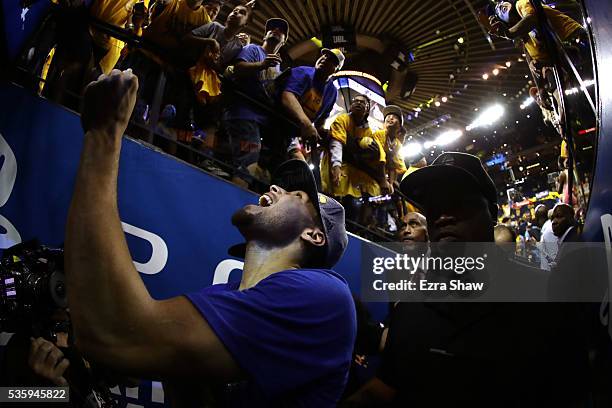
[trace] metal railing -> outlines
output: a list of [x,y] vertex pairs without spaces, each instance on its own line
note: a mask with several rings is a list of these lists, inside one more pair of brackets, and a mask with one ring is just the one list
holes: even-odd
[[[565,92],[560,72],[564,71],[573,76],[580,86],[580,90],[587,100],[592,111],[595,117],[597,117],[597,112],[595,104],[584,81],[580,75],[576,67],[565,49],[561,40],[553,28],[545,12],[541,0],[529,0],[536,10],[537,16],[538,31],[541,33],[546,51],[552,59],[554,79],[558,95],[559,108],[558,106],[560,118],[563,128],[563,133],[562,138],[566,139],[568,151],[568,175],[567,179],[569,196],[569,205],[573,204],[573,186],[575,178],[582,190],[582,184],[575,169],[576,157],[573,135],[570,125],[571,113],[566,109]],[[581,191],[585,201],[586,199],[583,191]],[[584,202],[586,208],[589,202]]]

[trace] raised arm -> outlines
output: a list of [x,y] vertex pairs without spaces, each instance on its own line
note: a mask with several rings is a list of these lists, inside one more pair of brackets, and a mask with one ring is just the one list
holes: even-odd
[[258,73],[261,71],[280,64],[282,61],[280,57],[276,54],[268,54],[263,61],[254,61],[254,62],[242,60],[238,61],[234,66],[234,72],[236,76],[241,77],[245,77],[253,75]]
[[99,80],[90,84],[85,91],[82,122],[85,133],[83,150],[67,221],[65,251],[65,264],[68,299],[78,347],[88,358],[125,373],[167,380],[196,374],[232,379],[240,376],[240,371],[230,355],[203,318],[186,298],[180,297],[157,302],[149,294],[133,264],[121,225],[117,202],[117,181],[122,135],[126,128],[135,103],[138,81],[131,71],[113,70],[110,76],[101,76]]

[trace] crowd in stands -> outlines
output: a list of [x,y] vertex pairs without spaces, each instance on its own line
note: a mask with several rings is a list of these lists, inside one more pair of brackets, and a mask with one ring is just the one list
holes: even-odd
[[56,2],[22,62],[27,69],[40,78],[32,86],[45,96],[78,111],[79,97],[88,82],[115,69],[131,69],[139,79],[138,101],[127,134],[154,144],[175,155],[242,186],[258,191],[263,189],[278,164],[289,158],[299,158],[312,164],[323,191],[339,199],[347,209],[347,218],[379,234],[366,236],[377,239],[391,239],[403,217],[412,208],[397,192],[398,182],[407,170],[400,152],[406,132],[403,111],[398,106],[387,106],[384,111],[384,129],[371,129],[368,120],[372,107],[367,96],[355,92],[347,112],[328,120],[338,97],[333,75],[343,67],[347,59],[341,50],[323,48],[311,66],[295,66],[282,59],[279,52],[289,39],[290,27],[286,20],[273,16],[266,21],[262,38],[252,38],[244,32],[256,4],[252,1],[234,5],[223,23],[216,20],[224,2],[218,0],[94,1]]

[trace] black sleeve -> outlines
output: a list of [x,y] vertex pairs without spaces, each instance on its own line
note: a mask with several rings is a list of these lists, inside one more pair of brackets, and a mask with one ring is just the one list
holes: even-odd
[[388,332],[385,347],[382,353],[381,363],[378,369],[377,377],[386,384],[394,388],[398,388],[396,380],[398,377],[396,370],[396,361],[398,357],[396,352],[398,339],[398,331],[401,330],[401,325],[398,324],[398,315],[402,313],[402,305],[401,303],[391,310],[391,311],[387,321],[389,331]]
[[378,354],[378,350],[381,338],[384,328],[380,323],[375,321],[363,303],[354,296],[357,320],[357,333],[354,350],[354,354],[364,354],[369,355]]

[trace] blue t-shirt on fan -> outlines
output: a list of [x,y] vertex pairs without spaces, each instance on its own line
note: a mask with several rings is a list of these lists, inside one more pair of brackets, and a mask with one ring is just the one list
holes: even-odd
[[283,91],[287,91],[292,93],[297,97],[304,112],[313,123],[327,118],[332,110],[337,97],[337,90],[332,81],[320,81],[315,77],[316,69],[310,66],[299,66],[292,69],[283,87]]
[[237,363],[249,376],[245,383],[232,385],[228,396],[233,406],[265,407],[335,407],[346,385],[356,333],[356,320],[354,304],[348,285],[341,276],[331,270],[305,269],[283,271],[273,274],[247,290],[239,291],[239,282],[209,286],[187,296],[203,316]]
[[[272,106],[274,90],[274,81],[280,74],[280,66],[273,66],[249,76],[235,79],[236,89],[241,92],[252,98]],[[249,101],[236,95],[226,106],[223,119],[228,120],[247,120],[254,121],[263,125],[268,124],[269,118],[269,114]],[[241,61],[252,63],[265,60],[267,54],[261,45],[249,44],[243,48],[234,61],[234,65]]]

